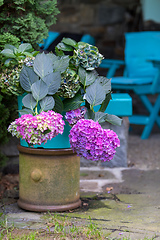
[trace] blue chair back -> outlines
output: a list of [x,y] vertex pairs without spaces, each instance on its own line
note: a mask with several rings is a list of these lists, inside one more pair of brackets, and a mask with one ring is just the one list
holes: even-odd
[[131,78],[135,77],[140,77],[144,78],[149,77],[154,77],[157,72],[157,69],[153,67],[153,64],[146,60],[153,59],[159,59],[160,61],[160,32],[158,31],[149,31],[145,32],[141,32],[127,33],[125,35],[126,42],[125,47],[125,60],[127,75],[127,77],[131,77]]
[[84,34],[81,39],[81,42],[90,43],[88,44],[95,45],[95,38],[88,34]]
[[[60,36],[60,33],[59,32],[55,32],[49,31],[48,33],[48,37],[42,41],[44,42],[40,44],[39,45],[38,43],[39,47],[43,47],[43,50],[48,50],[49,46]],[[95,38],[93,37],[89,34],[86,34],[82,35],[82,36],[80,40],[82,42],[88,43],[92,45],[95,45]],[[74,35],[73,33],[72,35]]]

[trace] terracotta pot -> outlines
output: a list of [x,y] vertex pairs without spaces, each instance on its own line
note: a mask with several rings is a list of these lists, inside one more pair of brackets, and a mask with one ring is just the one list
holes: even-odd
[[79,207],[81,203],[80,198],[79,189],[80,167],[80,159],[77,155],[73,153],[71,149],[42,149],[28,148],[18,145],[19,154],[19,177],[20,175],[19,184],[19,195],[18,206],[26,210],[43,212],[41,211],[63,211]]

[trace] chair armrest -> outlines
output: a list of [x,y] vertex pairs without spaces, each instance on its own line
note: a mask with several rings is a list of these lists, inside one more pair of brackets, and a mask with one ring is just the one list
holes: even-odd
[[151,62],[152,62],[153,66],[159,68],[160,68],[160,59],[149,59],[146,61]]
[[105,77],[110,78],[114,76],[116,71],[120,66],[125,65],[125,62],[122,60],[115,60],[109,59],[106,59],[102,60],[102,62],[99,67],[102,68],[108,68],[107,76]]

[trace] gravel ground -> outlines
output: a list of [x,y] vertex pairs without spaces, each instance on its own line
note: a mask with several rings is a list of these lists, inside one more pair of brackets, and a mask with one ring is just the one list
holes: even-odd
[[160,130],[155,126],[149,138],[145,140],[140,139],[141,132],[142,134],[143,127],[139,126],[132,126],[132,131],[130,131],[128,141],[128,165],[130,166],[134,166],[134,167],[146,170],[151,169],[160,169]]

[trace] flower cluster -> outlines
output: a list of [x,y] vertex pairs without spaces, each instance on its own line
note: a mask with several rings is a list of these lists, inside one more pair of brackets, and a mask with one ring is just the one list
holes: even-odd
[[61,79],[61,85],[57,93],[60,96],[66,98],[73,98],[80,88],[80,84],[79,77],[74,70],[72,70],[68,68],[67,69],[63,74],[62,72]]
[[75,125],[78,121],[78,120],[83,119],[86,112],[86,108],[83,106],[77,109],[66,112],[65,118],[69,124],[71,126]]
[[94,121],[90,119],[81,119],[76,123],[70,131],[69,137],[72,150],[77,153],[78,156],[83,157],[89,160],[96,161],[100,160],[103,161],[108,161],[112,160],[115,154],[115,149],[120,146],[120,141],[117,135],[113,130],[107,129],[103,129],[99,123]]
[[16,95],[20,95],[24,92],[23,91],[20,85],[19,80],[20,73],[23,67],[23,65],[30,67],[34,66],[33,65],[33,63],[34,57],[28,57],[23,60],[19,60],[17,65],[9,68],[2,69],[2,72],[0,74],[0,88],[4,90],[2,91],[8,94],[12,94],[11,93]]
[[78,45],[78,49],[74,50],[73,59],[75,65],[78,66],[80,65],[81,66],[87,70],[93,70],[98,67],[103,59],[104,58],[102,54],[100,54],[98,48],[87,43],[83,43],[81,41]]
[[39,145],[42,143],[46,143],[50,138],[50,140],[60,133],[61,135],[63,132],[65,123],[62,119],[62,115],[55,112],[51,110],[47,112],[42,112],[38,115],[34,116],[30,114],[23,115],[19,118],[17,119],[9,125],[8,130],[12,135],[12,136],[16,136],[17,138],[21,138],[26,140],[26,141],[29,145],[33,145],[37,144]]

